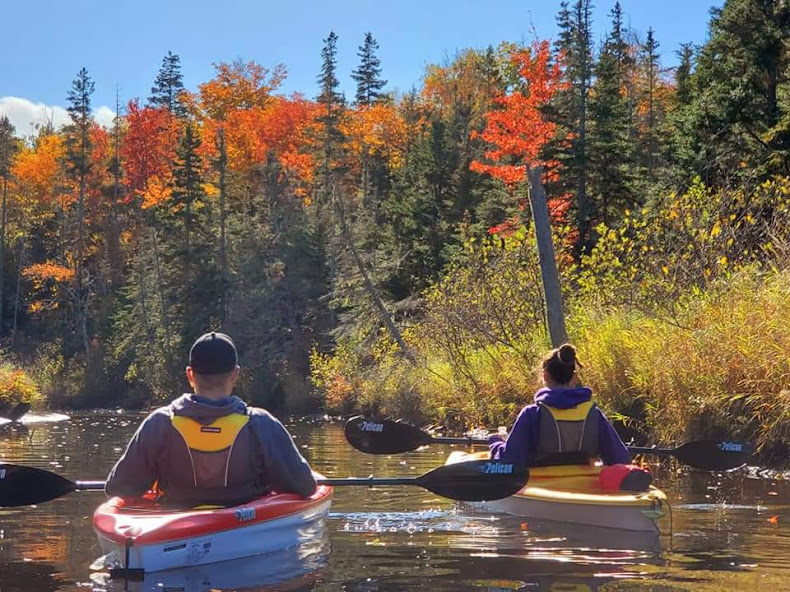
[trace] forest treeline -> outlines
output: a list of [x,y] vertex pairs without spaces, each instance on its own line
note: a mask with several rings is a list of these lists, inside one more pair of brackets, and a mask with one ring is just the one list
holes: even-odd
[[535,380],[534,364],[548,344],[526,182],[526,170],[541,164],[553,223],[570,335],[585,363],[583,379],[596,389],[604,407],[637,439],[666,439],[689,433],[751,436],[778,454],[790,436],[789,236],[790,144],[790,4],[776,0],[728,0],[712,12],[705,44],[675,47],[677,67],[664,67],[658,31],[631,31],[619,3],[614,3],[601,40],[592,35],[591,0],[562,1],[553,42],[499,43],[484,49],[467,49],[426,70],[420,86],[403,93],[389,90],[373,34],[361,39],[350,98],[339,91],[336,33],[330,32],[316,61],[317,87],[288,97],[280,91],[287,68],[240,61],[216,64],[214,77],[192,89],[184,88],[178,55],[167,53],[148,97],[119,102],[114,126],[103,128],[90,115],[95,81],[82,68],[67,93],[70,124],[21,137],[6,118],[0,119],[0,337],[4,350],[0,394],[8,399],[44,397],[59,406],[143,405],[181,392],[186,354],[195,336],[219,328],[236,338],[244,370],[240,392],[255,403],[297,411],[362,409],[460,425],[505,423],[528,397]]

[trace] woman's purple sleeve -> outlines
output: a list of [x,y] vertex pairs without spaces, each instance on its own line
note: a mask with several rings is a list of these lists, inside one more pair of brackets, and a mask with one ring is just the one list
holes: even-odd
[[601,459],[605,465],[622,464],[631,464],[631,457],[630,453],[613,427],[603,413],[599,409],[599,446]]
[[500,460],[523,466],[528,465],[534,453],[538,427],[537,422],[539,418],[538,409],[535,405],[530,405],[523,408],[512,427],[505,441],[496,441],[489,444],[490,458]]

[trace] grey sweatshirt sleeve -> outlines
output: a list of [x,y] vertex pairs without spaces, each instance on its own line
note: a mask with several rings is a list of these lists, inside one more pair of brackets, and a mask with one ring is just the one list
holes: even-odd
[[150,414],[142,423],[131,439],[126,450],[110,472],[105,487],[106,494],[110,496],[140,496],[150,489],[157,479],[158,475],[157,461],[164,438],[163,429],[167,427],[168,421],[167,416],[159,410]]
[[278,492],[293,492],[307,498],[316,491],[317,485],[310,466],[298,450],[291,436],[281,422],[268,413],[252,415],[251,424],[262,447],[262,456],[263,468],[270,486],[274,490]]

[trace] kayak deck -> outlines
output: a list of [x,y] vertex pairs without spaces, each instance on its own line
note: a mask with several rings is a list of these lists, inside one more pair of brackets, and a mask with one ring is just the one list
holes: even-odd
[[[531,467],[529,484],[515,495],[500,500],[469,503],[472,508],[539,519],[634,531],[658,533],[658,520],[664,513],[667,502],[664,492],[654,487],[644,492],[607,492],[600,489],[598,475],[602,467],[590,465]],[[447,460],[448,464],[479,458],[481,454],[470,454],[455,450]]]
[[331,504],[333,488],[321,485],[312,497],[305,499],[293,493],[267,495],[238,506],[223,508],[200,507],[186,510],[176,510],[165,508],[153,501],[143,499],[127,500],[116,497],[99,506],[94,514],[94,526],[104,553],[108,554],[107,563],[114,563],[128,569],[143,569],[147,571],[156,571],[230,560],[290,548],[320,536]]

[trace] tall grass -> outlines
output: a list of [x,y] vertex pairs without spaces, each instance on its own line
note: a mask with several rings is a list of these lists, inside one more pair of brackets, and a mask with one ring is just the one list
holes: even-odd
[[[592,387],[600,407],[645,442],[670,445],[697,438],[730,438],[756,442],[765,458],[785,463],[790,443],[790,271],[763,273],[754,268],[745,270],[688,300],[681,313],[668,320],[625,305],[603,308],[576,301],[568,326],[584,366],[580,373],[583,382]],[[438,421],[457,429],[509,424],[523,405],[531,402],[537,384],[539,360],[547,348],[544,333],[538,328],[515,343],[448,347],[448,335],[426,330],[428,324],[407,334],[419,362],[413,366],[392,347],[374,353],[375,364],[365,366],[347,349],[334,356],[313,356],[313,380],[324,390],[330,408],[347,412],[357,410],[403,418],[418,422]]]
[[624,308],[579,314],[576,336],[581,359],[585,360],[584,379],[593,387],[604,406],[628,417],[652,440],[666,443],[699,437],[740,438],[757,442],[766,456],[780,459],[786,456],[790,442],[790,272],[762,274],[752,270],[741,273],[690,302],[682,315],[671,324]]

